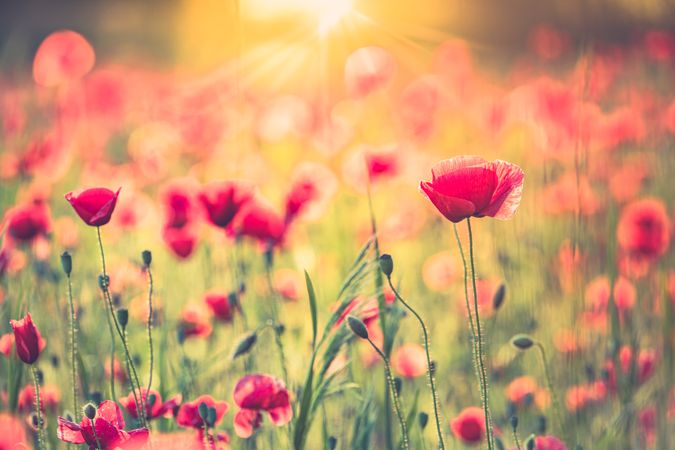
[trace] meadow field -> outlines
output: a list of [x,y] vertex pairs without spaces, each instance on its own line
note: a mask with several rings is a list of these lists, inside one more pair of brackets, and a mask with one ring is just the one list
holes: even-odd
[[[671,243],[675,222],[675,33],[655,27],[637,31],[621,42],[585,40],[544,23],[530,29],[522,52],[498,62],[471,42],[450,35],[434,46],[361,45],[328,55],[315,48],[305,55],[312,72],[292,71],[297,55],[283,47],[263,58],[245,49],[207,70],[176,62],[154,64],[112,55],[110,46],[76,29],[56,28],[41,35],[22,64],[9,40],[0,50],[0,87],[0,449],[239,449],[256,450],[411,449],[667,449],[675,447],[674,343],[675,252]],[[332,5],[330,14],[319,15],[318,32],[327,43],[350,15]]]

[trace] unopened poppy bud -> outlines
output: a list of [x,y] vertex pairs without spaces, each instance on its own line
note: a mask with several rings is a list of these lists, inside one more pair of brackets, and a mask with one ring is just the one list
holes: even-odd
[[349,315],[347,318],[348,325],[354,334],[363,339],[368,339],[369,336],[368,331],[365,325],[359,318]]
[[385,275],[385,276],[390,277],[393,271],[393,260],[390,254],[382,254],[379,258],[379,262],[380,268]]
[[423,430],[427,427],[429,417],[427,413],[421,411],[418,415],[418,422],[421,429]]
[[510,419],[511,426],[514,431],[517,430],[518,424],[518,417],[514,415],[515,416],[511,416]]
[[330,436],[327,442],[329,450],[335,450],[337,446],[337,438],[333,436]]
[[90,399],[92,403],[96,404],[100,404],[103,400],[103,396],[101,392],[99,391],[94,391],[90,393]]
[[178,328],[176,336],[178,344],[182,346],[185,341],[186,337],[185,332],[185,330],[181,327],[182,328]]
[[281,324],[277,324],[275,327],[276,334],[277,333],[280,337],[285,331],[285,325]]
[[528,450],[535,450],[536,448],[536,439],[534,434],[531,434],[527,439],[525,443],[525,448]]
[[395,377],[393,381],[394,381],[394,387],[397,395],[399,395],[401,394],[402,386],[402,381],[400,377]]
[[209,408],[207,404],[203,402],[201,402],[198,407],[198,411],[202,420],[207,423],[208,413]]
[[524,334],[520,334],[515,336],[511,339],[511,344],[515,347],[520,350],[526,350],[534,345],[534,340],[529,336]]
[[152,255],[151,251],[147,250],[143,250],[141,254],[143,263],[145,267],[149,267],[151,265],[152,259]]
[[215,425],[216,419],[216,411],[215,407],[209,407],[208,409],[206,422],[208,426],[213,427]]
[[89,403],[84,406],[83,411],[84,415],[91,420],[95,418],[97,411],[97,409],[95,405],[91,403]]
[[435,374],[436,370],[436,363],[433,359],[430,363],[429,368],[429,370],[432,375]]
[[154,405],[157,399],[157,395],[153,393],[152,393],[147,396],[146,404],[151,407]]
[[503,283],[499,285],[499,286],[494,294],[492,304],[495,311],[499,309],[502,305],[504,301],[506,292],[506,285]]
[[546,434],[547,426],[547,420],[545,416],[541,415],[537,417],[537,424],[536,429],[538,434],[542,435]]
[[495,436],[494,439],[495,445],[497,449],[498,450],[505,450],[505,447],[502,441],[499,437]]
[[68,276],[70,276],[72,271],[72,258],[70,254],[66,251],[61,254],[61,263],[64,273]]
[[117,319],[121,327],[124,328],[127,326],[129,318],[129,314],[127,309],[125,308],[121,308],[116,311]]
[[257,340],[257,334],[254,330],[252,332],[245,334],[239,341],[235,347],[234,351],[231,358],[234,359],[238,357],[248,353],[253,347]]
[[100,274],[98,280],[100,289],[104,291],[108,290],[110,280],[108,275]]
[[44,380],[44,374],[42,370],[40,369],[36,369],[35,372],[35,376],[38,383],[38,384],[42,385]]

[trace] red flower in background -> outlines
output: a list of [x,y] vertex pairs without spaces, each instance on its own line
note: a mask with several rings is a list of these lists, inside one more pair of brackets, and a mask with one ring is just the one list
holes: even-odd
[[14,333],[7,333],[0,336],[0,353],[6,357],[10,357],[11,353],[14,346]]
[[28,242],[32,241],[39,236],[49,233],[51,221],[48,206],[42,201],[35,201],[31,203],[15,207],[7,211],[5,218],[7,225],[8,235],[13,239],[20,242]]
[[212,326],[209,320],[209,313],[201,304],[189,304],[182,310],[179,328],[185,338],[192,337],[200,337],[204,338],[209,336],[212,331]]
[[673,55],[675,55],[675,37],[671,32],[659,30],[653,30],[645,34],[644,39],[644,45],[647,55],[651,58],[658,61],[668,61],[672,59]]
[[432,169],[432,182],[421,181],[420,188],[423,192],[442,214],[449,220],[456,223],[466,218],[490,216],[500,219],[508,219],[513,216],[521,200],[524,174],[522,170],[516,165],[500,160],[489,162],[477,156],[461,156],[439,162]]
[[351,54],[347,59],[345,63],[345,81],[348,92],[352,95],[358,97],[364,97],[372,93],[385,87],[392,79],[396,70],[396,64],[392,56],[385,50],[379,47],[373,46],[358,49]]
[[452,419],[450,424],[453,434],[463,442],[466,444],[477,444],[482,441],[486,434],[483,412],[481,408],[477,407],[468,407],[461,412],[456,418]]
[[33,64],[33,75],[35,82],[39,85],[49,87],[56,86],[66,82],[78,79],[87,74],[93,67],[95,60],[94,50],[84,37],[75,31],[65,30],[52,33],[41,43],[36,53]]
[[129,432],[124,431],[125,424],[122,412],[118,405],[114,401],[106,400],[99,405],[94,420],[84,417],[79,425],[59,416],[58,420],[57,437],[64,442],[75,444],[88,444],[90,450],[99,449],[103,450],[129,447],[136,448],[146,441],[149,436],[149,431],[145,428],[133,430]]
[[286,229],[286,225],[281,217],[269,206],[257,200],[251,200],[242,210],[232,224],[231,231],[235,236],[243,236],[253,238],[265,244],[277,245],[283,240]]
[[[41,411],[48,411],[52,412],[56,411],[61,400],[60,390],[56,386],[50,385],[45,385],[40,387],[40,391]],[[19,410],[26,413],[30,413],[34,410],[35,400],[35,390],[33,384],[27,384],[20,392],[18,398],[18,406]]]
[[209,307],[216,319],[223,322],[231,322],[234,310],[232,305],[230,303],[228,294],[213,291],[206,294],[204,298],[205,303]]
[[417,344],[408,343],[401,346],[396,350],[392,356],[392,366],[396,373],[406,378],[414,378],[425,375],[427,371],[427,366],[426,355],[423,347]]
[[192,192],[185,186],[178,184],[173,184],[164,189],[161,196],[166,218],[165,223],[165,227],[172,228],[182,228],[192,221],[194,209]]
[[0,413],[0,449],[20,449],[29,448],[23,425],[18,419],[7,413]]
[[536,450],[567,450],[567,448],[561,440],[556,437],[548,435],[549,436],[537,436],[535,439],[535,446]]
[[264,374],[252,374],[241,378],[235,386],[233,396],[235,403],[241,408],[237,413],[234,419],[235,433],[242,438],[249,438],[262,422],[261,410],[267,412],[273,424],[277,426],[286,425],[293,418],[293,410],[291,406],[289,393],[282,381],[270,375]]
[[660,257],[667,251],[670,241],[670,223],[665,206],[661,200],[650,198],[634,201],[624,208],[620,217],[617,229],[617,237],[620,247],[630,255],[638,258],[653,259]]
[[42,338],[39,331],[33,322],[29,312],[25,317],[19,320],[9,320],[14,333],[17,354],[22,361],[27,364],[32,364],[37,360],[45,346],[45,342]]
[[195,232],[189,225],[181,228],[164,227],[162,235],[163,239],[175,256],[181,259],[186,259],[191,256],[197,243],[197,237]]
[[203,403],[210,407],[216,408],[216,417],[215,424],[219,423],[224,415],[229,409],[228,403],[224,401],[215,401],[210,395],[203,395],[190,402],[184,403],[180,408],[176,416],[176,421],[179,426],[199,429],[203,429],[204,423],[199,412],[199,406]]
[[240,210],[242,206],[248,202],[251,197],[251,193],[249,189],[241,185],[234,182],[224,182],[211,184],[207,186],[199,193],[198,197],[206,213],[207,218],[212,225],[222,228],[227,227],[232,221]]
[[118,196],[121,188],[114,192],[106,188],[92,188],[74,192],[67,193],[65,197],[79,216],[87,225],[99,227],[108,223],[115,208]]
[[[146,387],[141,387],[140,394],[136,393],[140,403],[144,404],[146,408],[146,418],[150,420],[161,417],[171,417],[174,411],[180,404],[182,397],[180,394],[175,396],[163,403],[161,394],[152,388],[149,392]],[[127,397],[123,398],[120,402],[132,418],[138,418],[138,414],[133,391]]]

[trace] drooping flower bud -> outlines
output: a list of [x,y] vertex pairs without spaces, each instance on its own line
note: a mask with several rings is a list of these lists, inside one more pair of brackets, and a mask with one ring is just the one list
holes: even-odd
[[529,336],[525,334],[518,334],[513,337],[510,342],[515,347],[520,350],[526,350],[534,345],[534,340]]
[[240,339],[235,347],[234,351],[232,355],[231,359],[235,359],[238,357],[248,353],[253,347],[257,340],[257,333],[254,331],[246,334]]
[[393,271],[393,260],[390,254],[382,254],[379,259],[379,264],[382,271],[385,275],[385,276],[390,277]]
[[515,432],[516,429],[517,431],[518,423],[518,417],[514,415],[515,416],[511,416],[510,419],[511,426]]
[[427,427],[429,417],[427,413],[423,412],[420,412],[418,416],[418,422],[421,429],[423,430]]
[[534,434],[531,434],[527,439],[525,443],[525,448],[528,450],[535,450],[536,448],[536,438]]
[[143,263],[145,267],[149,267],[151,265],[152,259],[152,255],[151,251],[147,250],[143,250],[141,254]]
[[354,316],[349,315],[347,318],[348,325],[354,334],[363,339],[368,339],[369,336],[368,331],[364,323],[358,318]]
[[95,405],[91,403],[89,403],[84,406],[83,411],[85,416],[91,420],[95,418],[97,411],[97,409]]
[[504,301],[506,292],[506,285],[502,282],[497,289],[493,297],[492,303],[493,307],[493,310],[496,311],[501,307]]
[[64,273],[68,276],[70,276],[72,271],[72,258],[70,254],[66,251],[64,251],[61,255],[61,263]]
[[129,313],[127,309],[125,308],[121,308],[116,311],[117,319],[120,325],[123,329],[127,326],[129,318]]

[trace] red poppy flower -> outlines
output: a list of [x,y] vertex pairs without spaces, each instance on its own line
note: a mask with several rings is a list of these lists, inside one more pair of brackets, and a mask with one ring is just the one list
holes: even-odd
[[567,450],[567,448],[561,440],[553,436],[549,435],[547,436],[537,436],[535,439],[535,446],[536,450]]
[[290,396],[283,381],[266,374],[251,374],[240,379],[234,389],[233,397],[236,404],[241,408],[237,413],[234,419],[235,433],[242,438],[249,438],[261,424],[262,420],[261,410],[267,412],[273,424],[277,426],[286,425],[293,418],[293,412],[290,402]]
[[116,205],[117,199],[121,188],[114,192],[106,188],[92,188],[79,191],[78,193],[71,192],[66,194],[65,198],[71,205],[82,220],[88,225],[98,227],[106,224],[109,222]]
[[120,448],[132,448],[145,442],[149,436],[149,431],[144,428],[133,430],[129,432],[124,431],[125,424],[122,412],[118,405],[114,401],[106,400],[99,405],[94,420],[84,417],[79,425],[62,417],[58,417],[57,437],[64,442],[75,444],[88,444],[90,450],[100,449],[104,450]]
[[93,48],[81,34],[69,30],[65,30],[52,33],[40,44],[35,56],[33,66],[33,74],[36,84],[49,87],[80,78],[91,70],[95,61],[95,54]]
[[193,202],[193,194],[188,187],[186,183],[179,183],[177,182],[164,189],[162,193],[162,198],[166,216],[165,227],[170,228],[182,228],[191,221],[194,207]]
[[[50,385],[45,385],[40,387],[40,392],[41,410],[53,412],[56,411],[61,400],[60,390],[56,386]],[[23,412],[28,413],[32,412],[34,410],[35,400],[35,390],[33,384],[28,384],[19,392],[18,401],[18,409]]]
[[212,326],[209,320],[209,312],[202,305],[193,303],[185,306],[182,312],[179,326],[185,338],[192,337],[199,337],[206,338],[212,333]]
[[386,86],[393,78],[396,68],[396,64],[392,56],[385,50],[379,47],[373,46],[358,49],[347,58],[345,65],[345,83],[350,94],[357,97],[364,97]]
[[41,201],[37,201],[24,205],[17,206],[7,211],[6,216],[8,235],[16,241],[23,242],[30,242],[40,235],[44,235],[50,230],[50,219],[49,210],[46,204]]
[[477,156],[461,156],[439,162],[432,169],[432,182],[421,181],[420,188],[423,192],[442,214],[449,220],[456,223],[466,218],[489,216],[504,220],[512,217],[521,200],[524,174],[522,170],[516,165],[500,160],[489,162]]
[[234,182],[224,182],[222,183],[216,183],[206,186],[200,193],[198,197],[206,213],[209,222],[218,227],[223,228],[227,227],[232,221],[245,203],[251,198],[251,194],[250,190],[243,186]]
[[233,315],[233,310],[232,305],[230,305],[229,297],[226,293],[213,292],[209,292],[205,295],[204,300],[206,304],[210,309],[217,320],[224,322],[231,322]]
[[670,223],[665,206],[661,200],[653,198],[648,198],[632,202],[622,210],[617,229],[617,237],[620,247],[631,255],[639,258],[652,259],[659,257],[667,251],[670,241]]
[[22,361],[27,364],[33,364],[38,358],[41,352],[46,345],[32,319],[29,312],[25,317],[19,320],[9,320],[13,329],[17,354]]
[[476,444],[482,441],[486,434],[483,412],[481,408],[477,407],[468,407],[461,412],[457,417],[451,420],[451,429],[454,435],[466,444]]
[[523,376],[514,379],[506,388],[506,395],[509,401],[517,405],[523,405],[525,402],[527,397],[533,397],[537,389],[537,384],[533,377]]
[[[174,409],[178,407],[182,399],[180,393],[163,403],[161,395],[158,391],[152,389],[148,392],[147,388],[141,386],[140,395],[136,394],[140,402],[146,405],[146,418],[149,420],[161,417],[170,417],[173,413]],[[127,397],[123,398],[120,402],[132,418],[138,418],[136,404],[133,391]]]
[[16,449],[29,448],[24,428],[20,421],[12,415],[2,412],[4,413],[0,413],[0,449]]
[[7,333],[0,336],[0,354],[2,354],[6,357],[9,357],[11,355],[12,349],[14,346],[14,333]]
[[232,223],[231,232],[237,236],[244,236],[253,238],[263,243],[275,245],[280,243],[283,239],[286,230],[286,226],[283,220],[272,208],[261,202],[256,200],[251,200]]
[[162,236],[164,241],[170,249],[174,255],[180,259],[187,259],[192,255],[197,243],[197,236],[191,227],[187,226],[180,228],[174,228],[166,226],[163,230]]
[[179,426],[199,429],[203,429],[204,423],[199,412],[199,407],[201,403],[206,404],[209,408],[213,407],[216,411],[216,417],[215,424],[219,423],[224,415],[229,409],[228,403],[224,401],[215,401],[210,395],[202,395],[193,401],[184,403],[180,408],[176,416],[176,421]]
[[425,375],[427,371],[427,364],[425,351],[423,347],[418,344],[413,344],[409,343],[401,346],[395,351],[392,357],[392,366],[398,374],[406,378],[414,378]]

